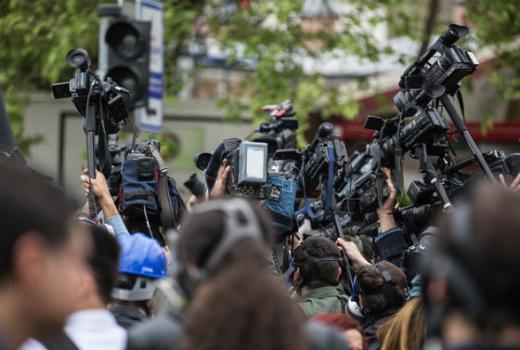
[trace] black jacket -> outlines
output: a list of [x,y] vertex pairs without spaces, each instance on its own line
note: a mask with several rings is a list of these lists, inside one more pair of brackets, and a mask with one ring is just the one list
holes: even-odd
[[109,311],[113,314],[116,319],[117,323],[122,327],[127,330],[137,324],[142,322],[147,319],[147,317],[144,312],[136,308],[131,306],[119,305],[114,305],[109,308]]
[[127,350],[180,350],[185,348],[185,338],[182,326],[179,322],[171,317],[165,316],[157,316],[156,318],[150,319],[135,326],[128,331],[128,337]]

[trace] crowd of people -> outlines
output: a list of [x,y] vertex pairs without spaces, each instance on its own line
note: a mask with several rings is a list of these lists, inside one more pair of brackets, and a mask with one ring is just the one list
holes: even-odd
[[[94,180],[82,173],[81,178],[86,196],[92,191],[96,196],[103,224],[91,219],[79,204],[47,179],[29,169],[1,162],[0,178],[0,349],[208,349],[385,349],[520,349],[520,199],[515,186],[507,188],[489,184],[476,185],[452,213],[441,216],[412,249],[422,249],[420,269],[411,272],[403,268],[402,255],[411,248],[399,239],[400,228],[392,217],[397,197],[390,181],[390,195],[378,212],[381,233],[370,241],[292,236],[291,268],[281,274],[274,251],[279,238],[260,202],[228,195],[223,184],[229,171],[225,163],[210,187],[205,200],[192,198],[179,226],[164,232],[166,244],[162,245],[149,235],[129,232],[113,200],[103,174],[99,172]],[[349,274],[354,284],[346,283]]]

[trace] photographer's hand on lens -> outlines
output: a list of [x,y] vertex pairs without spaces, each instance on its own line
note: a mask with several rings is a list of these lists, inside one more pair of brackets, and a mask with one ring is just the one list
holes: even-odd
[[355,270],[357,270],[361,267],[365,265],[370,265],[370,264],[361,253],[355,243],[350,241],[347,241],[341,238],[336,239],[336,243],[339,248],[344,250],[348,258],[351,262]]
[[379,220],[380,224],[381,232],[385,232],[398,226],[397,225],[393,215],[394,210],[396,205],[397,191],[391,179],[391,170],[387,168],[382,168],[386,176],[387,176],[386,183],[389,190],[389,195],[383,204],[383,207],[377,209],[377,213]]
[[508,185],[503,174],[499,174],[499,179],[502,185],[507,189],[513,192],[517,192],[520,191],[520,173],[519,173],[510,185]]
[[108,186],[107,181],[104,175],[100,172],[96,170],[96,178],[89,179],[88,174],[88,169],[83,169],[83,175],[81,175],[81,180],[83,184],[85,196],[87,197],[90,192],[90,187],[92,183],[93,191],[99,201],[100,206],[103,212],[105,220],[107,220],[112,217],[119,215],[119,213],[110,193]]
[[212,189],[210,194],[210,198],[218,198],[226,196],[228,194],[226,189],[227,183],[228,178],[231,170],[231,166],[229,165],[227,160],[224,160],[220,168],[214,185]]

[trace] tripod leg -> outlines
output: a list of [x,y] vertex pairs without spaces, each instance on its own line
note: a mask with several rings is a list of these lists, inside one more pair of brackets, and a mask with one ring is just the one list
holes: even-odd
[[445,93],[441,98],[441,102],[446,109],[450,117],[457,128],[459,132],[465,140],[470,150],[482,169],[485,174],[489,179],[493,183],[498,184],[497,180],[491,171],[480,150],[472,137],[463,121],[460,117],[453,104],[449,98]]

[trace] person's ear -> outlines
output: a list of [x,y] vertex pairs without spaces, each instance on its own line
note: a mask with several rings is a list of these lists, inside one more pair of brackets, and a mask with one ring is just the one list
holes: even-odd
[[341,266],[338,266],[337,271],[335,278],[335,281],[339,283],[341,277],[342,271],[342,270]]
[[447,284],[445,280],[440,278],[432,278],[428,284],[427,291],[428,298],[431,303],[436,304],[441,304],[445,303],[448,298],[448,289]]
[[303,284],[303,279],[300,272],[300,268],[298,267],[297,267],[294,272],[293,275],[293,284],[296,286],[301,286],[302,282]]
[[92,274],[86,271],[80,275],[78,279],[78,296],[80,300],[85,298],[89,296],[90,295],[97,293],[97,285]]
[[45,272],[47,261],[48,248],[42,238],[36,233],[26,233],[17,240],[13,248],[12,259],[13,265],[12,269],[14,278],[21,286],[30,290],[38,290],[38,287],[42,285],[42,280],[46,278]]

